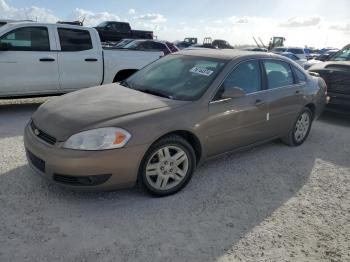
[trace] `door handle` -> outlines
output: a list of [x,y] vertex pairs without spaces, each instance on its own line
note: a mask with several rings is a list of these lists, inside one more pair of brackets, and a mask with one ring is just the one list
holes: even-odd
[[295,94],[300,94],[301,92],[302,91],[299,90],[295,91]]
[[86,58],[85,61],[88,62],[96,62],[99,60],[95,58]]
[[255,106],[261,106],[265,104],[265,102],[263,100],[259,99],[258,98],[255,102]]
[[56,60],[53,58],[46,57],[48,58],[43,58],[39,59],[39,61],[44,62],[53,62]]

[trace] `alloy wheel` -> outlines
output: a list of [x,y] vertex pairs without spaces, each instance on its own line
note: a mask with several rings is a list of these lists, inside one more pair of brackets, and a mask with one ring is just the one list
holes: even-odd
[[179,147],[175,146],[164,146],[155,152],[150,158],[146,166],[146,178],[148,183],[154,188],[158,190],[167,190],[171,189],[175,187],[182,182],[188,172],[189,166],[189,160],[187,155],[185,151]]
[[294,137],[295,141],[299,143],[300,142],[307,136],[310,126],[311,121],[310,120],[310,116],[308,112],[303,112],[305,113],[301,114],[297,121],[295,126]]

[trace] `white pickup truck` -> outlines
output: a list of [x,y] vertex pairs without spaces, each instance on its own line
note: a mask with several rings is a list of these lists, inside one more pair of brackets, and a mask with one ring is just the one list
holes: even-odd
[[3,25],[0,29],[0,97],[21,97],[37,95],[45,95],[65,93],[79,89],[120,81],[126,78],[136,71],[148,64],[160,58],[163,54],[162,52],[107,49],[102,48],[99,36],[96,30],[92,28],[60,24],[47,24],[32,22],[20,22]]

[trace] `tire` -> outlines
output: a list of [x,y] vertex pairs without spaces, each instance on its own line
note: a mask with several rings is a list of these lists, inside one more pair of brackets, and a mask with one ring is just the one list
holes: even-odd
[[[293,125],[293,126],[288,135],[282,139],[283,142],[290,146],[299,146],[303,144],[307,138],[310,132],[312,124],[313,119],[313,115],[312,111],[308,108],[304,108],[299,114]],[[308,124],[305,123],[308,122]]]
[[176,193],[186,186],[191,178],[196,165],[196,158],[194,150],[187,140],[177,135],[170,135],[154,143],[147,151],[140,165],[138,181],[141,187],[154,196],[161,197],[170,195]]

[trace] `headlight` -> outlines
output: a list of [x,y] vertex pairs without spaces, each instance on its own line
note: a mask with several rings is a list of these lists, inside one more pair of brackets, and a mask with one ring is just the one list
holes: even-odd
[[131,139],[131,134],[124,129],[111,127],[105,128],[100,128],[81,132],[71,136],[64,144],[63,147],[68,149],[83,150],[100,150],[113,149],[120,148],[126,145],[126,143]]

